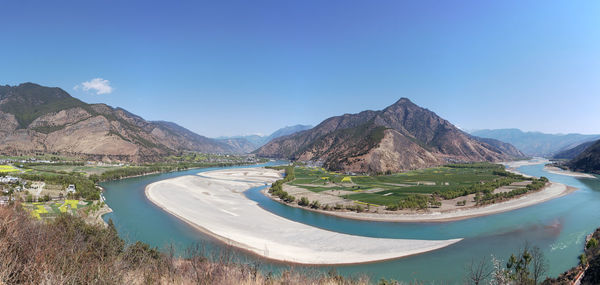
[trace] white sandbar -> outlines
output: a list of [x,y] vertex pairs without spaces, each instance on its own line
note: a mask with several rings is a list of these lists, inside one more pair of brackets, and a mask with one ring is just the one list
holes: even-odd
[[242,192],[250,188],[273,182],[281,177],[278,171],[261,168],[243,168],[204,172],[197,175],[179,177],[152,183],[146,187],[146,195],[151,201],[165,210],[207,233],[231,245],[245,249],[267,258],[282,261],[306,264],[346,264],[372,262],[403,257],[442,248],[457,242],[462,239],[440,240],[422,240],[374,238],[350,235],[325,230],[289,220],[262,209],[257,203],[245,197]]
[[577,172],[566,170],[561,169],[557,167],[551,166],[546,166],[545,165],[544,170],[550,173],[580,178],[587,178],[594,179],[597,177],[595,176],[587,173]]

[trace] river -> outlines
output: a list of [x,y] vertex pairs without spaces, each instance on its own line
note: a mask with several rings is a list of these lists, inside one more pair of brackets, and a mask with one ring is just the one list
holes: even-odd
[[[260,193],[261,187],[246,190],[247,197],[258,202],[260,206],[274,213],[292,220],[322,228],[343,233],[373,237],[431,239],[465,238],[461,242],[439,250],[419,255],[383,262],[336,267],[337,271],[345,275],[368,274],[374,282],[382,278],[395,279],[401,281],[418,281],[451,284],[463,283],[466,270],[466,266],[474,259],[495,257],[505,261],[509,256],[527,243],[541,248],[549,262],[548,275],[555,276],[578,263],[577,257],[582,251],[585,236],[600,226],[600,180],[577,178],[550,173],[543,170],[543,164],[518,167],[519,172],[534,176],[545,176],[553,181],[580,188],[572,194],[543,203],[509,212],[454,222],[434,223],[406,223],[372,222],[346,219],[325,215],[280,204],[269,199]],[[152,204],[144,195],[145,186],[155,181],[217,169],[217,167],[151,175],[101,183],[107,203],[114,211],[104,216],[105,220],[112,219],[120,235],[129,242],[139,240],[163,249],[172,244],[180,255],[185,255],[185,249],[196,243],[202,243],[212,250],[221,250],[223,246]],[[280,270],[288,265],[275,263],[236,251],[244,262],[260,262],[264,270]],[[311,268],[307,269],[329,270],[329,267]],[[300,271],[308,268],[301,266],[294,266]]]

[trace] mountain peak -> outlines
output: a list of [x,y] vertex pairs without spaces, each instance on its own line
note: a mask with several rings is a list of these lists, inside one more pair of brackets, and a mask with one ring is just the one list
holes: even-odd
[[[302,161],[314,161],[322,163],[327,169],[356,172],[395,172],[443,164],[449,161],[494,161],[505,160],[512,157],[498,147],[490,145],[466,134],[447,121],[430,111],[415,104],[407,98],[402,98],[382,111],[366,111],[356,114],[349,114],[328,118],[314,128],[272,141],[255,152],[261,156],[290,159]],[[512,147],[507,145],[505,149]]]
[[399,105],[414,104],[409,98],[403,97],[401,98],[392,105]]

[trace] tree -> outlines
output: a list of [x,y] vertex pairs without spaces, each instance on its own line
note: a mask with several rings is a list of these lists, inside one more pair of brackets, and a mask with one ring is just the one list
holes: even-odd
[[516,284],[528,284],[530,280],[530,275],[529,266],[532,260],[532,256],[527,245],[526,245],[523,250],[519,252],[516,256],[512,254],[509,259],[506,266],[509,272],[510,278],[515,281]]
[[524,247],[519,251],[517,255],[512,254],[506,266],[508,274],[511,280],[513,280],[515,284],[538,284],[546,273],[547,271],[547,261],[543,253],[539,247],[530,248],[527,242]]
[[298,205],[303,206],[307,206],[311,203],[310,202],[307,197],[300,197],[302,198],[298,201]]
[[508,273],[509,273],[501,264],[503,261],[497,259],[492,254],[492,258],[491,256],[493,266],[490,283],[490,285],[504,285],[509,284],[509,278],[510,280]]
[[598,246],[598,240],[594,238],[592,238],[587,242],[586,247],[588,249],[592,249]]
[[488,263],[484,257],[478,260],[472,259],[470,264],[467,268],[467,284],[472,284],[477,285],[482,284],[493,274],[493,270]]
[[532,250],[531,252],[532,258],[532,272],[534,284],[538,284],[538,282],[541,282],[543,277],[547,272],[547,265],[548,267],[547,261],[543,253],[539,247],[535,246]]

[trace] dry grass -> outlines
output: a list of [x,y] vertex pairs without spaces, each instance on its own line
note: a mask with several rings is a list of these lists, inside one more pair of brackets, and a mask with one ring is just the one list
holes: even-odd
[[118,236],[113,226],[106,227],[86,224],[82,219],[66,214],[61,215],[51,222],[36,221],[18,206],[0,208],[0,284],[249,284],[368,284],[369,280],[365,278],[348,279],[333,272],[328,273],[314,272],[285,271],[280,275],[264,274],[259,264],[239,264],[231,250],[208,256],[201,246],[192,247],[187,250],[185,259],[175,257],[172,249],[165,253],[152,248],[140,242],[127,246]]

